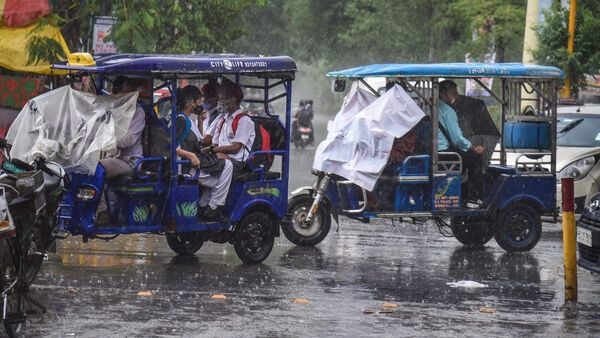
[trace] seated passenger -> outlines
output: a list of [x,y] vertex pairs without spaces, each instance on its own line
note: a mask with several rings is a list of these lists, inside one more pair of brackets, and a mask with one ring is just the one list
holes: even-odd
[[[124,175],[134,175],[133,169],[138,159],[143,158],[143,153],[141,136],[145,125],[145,113],[143,108],[138,104],[130,124],[128,132],[122,138],[117,140],[117,147],[119,151],[118,157],[110,157],[101,159],[99,163],[103,166],[106,172],[105,179],[109,179]],[[135,79],[127,78],[120,76],[113,81],[113,94],[120,94],[129,93],[137,90],[137,84]],[[96,223],[98,225],[104,225],[110,222],[110,215],[107,206],[106,200],[103,196],[98,204]]]
[[201,87],[203,97],[202,108],[206,113],[206,117],[202,124],[203,144],[207,146],[212,145],[212,139],[216,129],[219,125],[224,114],[221,111],[218,106],[220,86],[216,79],[211,79]]
[[463,175],[468,169],[468,180],[465,184],[465,194],[466,206],[469,208],[481,208],[482,204],[484,184],[483,183],[483,159],[482,155],[485,150],[483,146],[473,144],[467,139],[463,135],[458,123],[457,115],[455,111],[451,106],[458,98],[458,94],[456,84],[448,80],[440,82],[439,89],[439,109],[438,152],[457,152],[462,158],[462,167]]
[[197,100],[201,95],[200,90],[194,86],[187,86],[178,91],[178,106],[179,112],[176,125],[176,135],[177,139],[180,143],[176,151],[177,155],[183,158],[190,160],[192,168],[190,172],[191,175],[196,175],[196,170],[199,170],[198,182],[203,186],[211,189],[204,189],[199,202],[203,219],[207,221],[219,221],[223,219],[223,211],[232,178],[233,166],[230,160],[217,158],[214,154],[210,154],[202,151],[200,140],[196,134],[196,131],[190,132],[194,124],[189,117],[195,109],[197,105]]
[[[255,128],[254,123],[251,118],[247,115],[236,118],[239,114],[246,114],[240,105],[243,95],[241,88],[236,84],[228,79],[224,78],[221,83],[220,99],[225,110],[225,114],[215,132],[211,146],[203,148],[206,151],[214,153],[220,158],[229,159],[233,162],[236,169],[236,173],[244,168],[255,138]],[[234,120],[238,122],[234,129]]]

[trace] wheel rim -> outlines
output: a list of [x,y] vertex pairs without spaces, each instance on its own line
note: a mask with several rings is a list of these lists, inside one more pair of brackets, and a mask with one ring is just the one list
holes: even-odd
[[321,214],[318,212],[314,214],[310,222],[310,223],[305,221],[310,209],[311,205],[301,205],[294,210],[294,214],[292,219],[293,223],[292,225],[294,230],[299,234],[305,237],[310,237],[316,235],[319,231],[321,227]]
[[263,224],[256,222],[252,222],[254,223],[249,224],[244,231],[244,235],[242,239],[243,247],[247,252],[252,253],[256,253],[262,251],[268,241],[267,230]]
[[506,238],[511,244],[519,245],[527,242],[533,230],[534,221],[528,213],[520,211],[514,211],[506,220],[504,226],[505,228]]

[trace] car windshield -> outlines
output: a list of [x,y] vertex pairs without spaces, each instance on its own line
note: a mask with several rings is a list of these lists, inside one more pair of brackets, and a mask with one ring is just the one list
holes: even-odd
[[570,147],[600,147],[600,115],[566,114],[558,114],[557,133],[557,146]]

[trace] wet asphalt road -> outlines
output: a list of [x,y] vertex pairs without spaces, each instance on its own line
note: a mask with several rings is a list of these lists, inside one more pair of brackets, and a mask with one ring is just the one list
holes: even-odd
[[[513,336],[517,337],[600,336],[600,276],[579,269],[579,311],[575,314],[562,310],[564,291],[561,236],[556,225],[545,231],[541,241],[529,254],[506,254],[492,241],[482,250],[466,250],[454,239],[441,236],[433,224],[394,224],[387,221],[366,225],[343,219],[339,232],[333,232],[316,248],[295,247],[284,238],[279,238],[271,255],[262,265],[242,265],[230,245],[206,244],[193,258],[183,259],[173,255],[161,236],[123,236],[112,242],[79,243],[77,238],[61,242],[58,252],[45,262],[33,289],[35,297],[49,308],[45,314],[33,314],[28,317],[27,335],[33,337],[257,337],[333,337],[461,336],[484,337]],[[473,281],[480,284],[478,288],[452,287],[447,283]],[[212,295],[224,295],[227,299],[212,299]]]
[[[315,248],[296,247],[283,237],[277,239],[273,252],[261,265],[242,265],[230,244],[206,243],[194,257],[186,259],[173,255],[163,236],[124,235],[108,243],[97,240],[84,244],[79,236],[58,242],[58,251],[45,261],[33,287],[33,296],[47,307],[47,312],[30,314],[25,334],[30,337],[206,337],[409,337],[413,336],[526,337],[591,337],[600,335],[600,275],[579,269],[579,308],[574,312],[561,309],[564,303],[564,280],[561,224],[546,224],[541,241],[530,253],[506,254],[493,240],[482,250],[466,250],[453,238],[443,237],[433,223],[415,224],[379,220],[367,225],[342,218],[338,233],[334,223],[328,237]],[[311,183],[312,177],[308,174],[314,149],[294,151],[292,188]],[[476,287],[453,287],[447,283],[478,283]],[[227,299],[213,299],[213,295],[223,295]]]

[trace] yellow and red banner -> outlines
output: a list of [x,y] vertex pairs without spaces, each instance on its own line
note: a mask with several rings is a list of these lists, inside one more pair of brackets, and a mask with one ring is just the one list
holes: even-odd
[[0,10],[2,14],[2,25],[13,28],[18,27],[24,27],[30,25],[39,19],[51,13],[51,10],[48,1],[44,0],[0,0]]
[[51,13],[51,10],[47,0],[0,0],[1,19],[0,28],[0,67],[19,72],[24,72],[48,75],[63,74],[50,69],[50,64],[41,62],[36,64],[28,64],[29,56],[27,44],[34,38],[49,38],[58,42],[62,47],[66,55],[70,54],[66,43],[58,27],[46,25],[42,28],[38,28],[40,18]]

